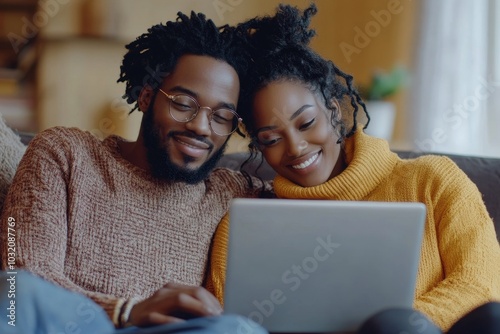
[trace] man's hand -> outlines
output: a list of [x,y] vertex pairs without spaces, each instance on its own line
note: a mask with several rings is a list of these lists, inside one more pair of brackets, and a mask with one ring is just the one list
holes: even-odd
[[202,287],[168,283],[150,297],[134,306],[130,312],[129,323],[133,325],[142,327],[170,323],[181,322],[192,317],[213,316],[222,314],[222,307],[216,298],[209,292]]

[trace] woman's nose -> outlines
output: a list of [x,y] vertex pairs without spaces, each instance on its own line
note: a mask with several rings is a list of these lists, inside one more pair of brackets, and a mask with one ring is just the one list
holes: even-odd
[[287,153],[289,156],[294,157],[302,155],[302,152],[307,148],[308,144],[303,138],[290,136],[287,141]]

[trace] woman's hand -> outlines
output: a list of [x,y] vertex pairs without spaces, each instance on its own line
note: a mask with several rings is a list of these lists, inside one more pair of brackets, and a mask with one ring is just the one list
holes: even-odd
[[150,297],[134,306],[131,310],[128,323],[132,325],[141,327],[180,322],[193,317],[216,316],[222,314],[222,308],[219,302],[212,294],[202,287],[196,286],[190,286],[172,283],[168,283],[156,292]]

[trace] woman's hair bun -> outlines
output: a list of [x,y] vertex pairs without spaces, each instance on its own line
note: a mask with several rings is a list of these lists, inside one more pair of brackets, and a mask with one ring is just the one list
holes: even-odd
[[311,4],[307,9],[301,11],[296,7],[289,5],[280,4],[274,16],[267,16],[254,18],[239,26],[250,33],[250,42],[259,56],[264,57],[278,53],[282,51],[297,48],[306,48],[312,38],[315,34],[315,30],[308,28],[312,17],[318,12],[315,4]]

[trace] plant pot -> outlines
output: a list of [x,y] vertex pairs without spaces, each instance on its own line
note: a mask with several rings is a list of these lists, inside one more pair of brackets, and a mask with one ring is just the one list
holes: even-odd
[[[386,101],[368,101],[364,103],[370,116],[370,122],[367,129],[365,129],[365,133],[371,136],[381,138],[390,141],[392,138],[394,127],[395,118],[396,110],[394,103]],[[358,116],[358,121],[366,125],[366,117],[362,111]]]

